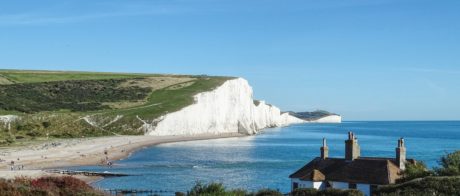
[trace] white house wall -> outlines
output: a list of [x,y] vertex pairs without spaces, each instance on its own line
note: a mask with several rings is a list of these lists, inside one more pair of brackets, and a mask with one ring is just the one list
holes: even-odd
[[349,185],[349,183],[345,182],[337,182],[333,181],[332,184],[332,188],[339,189],[343,189],[341,190],[345,189],[348,189]]
[[324,189],[324,184],[326,183],[319,181],[321,182],[313,182],[313,188],[320,190]]
[[[320,190],[326,189],[325,188],[325,182],[319,182],[307,181],[301,180],[297,178],[292,178],[291,181],[291,190],[293,190],[293,185],[294,183],[298,183],[298,188],[314,188]],[[333,181],[332,183],[331,181],[332,188],[337,189],[345,190],[349,189],[349,183],[345,182],[339,182]],[[365,196],[370,196],[370,185],[368,184],[357,184],[357,189],[365,194]]]
[[292,180],[291,178],[291,190],[293,190],[293,183],[298,183],[300,189],[301,188],[314,188],[320,190],[321,190],[325,188],[325,183],[320,181],[320,182],[307,181],[298,179],[297,178],[293,178]]
[[293,190],[293,185],[294,183],[298,183],[298,188],[314,188],[314,184],[313,183],[315,182],[310,181],[306,181],[295,178],[294,178],[292,179],[291,180],[291,190]]

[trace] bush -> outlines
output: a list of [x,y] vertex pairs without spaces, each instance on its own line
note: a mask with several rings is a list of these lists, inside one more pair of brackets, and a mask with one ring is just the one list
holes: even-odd
[[39,131],[33,130],[31,130],[27,132],[26,135],[34,138],[41,135]]
[[47,127],[51,126],[51,123],[47,121],[43,122],[42,121],[42,126],[45,128],[49,128]]
[[186,194],[181,192],[175,192],[175,196],[186,196]]
[[438,175],[443,176],[456,176],[460,175],[460,151],[455,151],[457,152],[450,153],[440,158],[439,164],[441,165],[441,168],[436,168],[435,170]]
[[443,195],[447,196],[454,195],[458,195],[460,192],[460,177],[426,177],[419,180],[413,180],[405,183],[393,185],[383,186],[377,189],[373,194],[380,196],[396,196],[411,195],[424,196]]
[[293,196],[313,196],[317,195],[318,191],[317,189],[311,188],[300,188],[298,189],[294,189],[296,190],[292,191],[290,195]]
[[14,136],[10,134],[9,134],[5,137],[5,141],[9,144],[11,144],[15,142],[15,136]]
[[297,189],[290,193],[292,194],[289,195],[294,196],[364,196],[364,195],[361,191],[350,189],[352,190],[347,190],[331,189],[331,188],[323,190],[319,190],[312,188],[303,188],[301,189]]
[[[128,80],[124,79],[106,79],[104,80],[75,80],[31,83],[22,83],[7,85],[0,85],[0,109],[11,111],[16,111],[28,113],[34,113],[42,111],[71,110],[69,111],[90,111],[110,108],[102,103],[107,102],[132,101],[144,100],[151,92],[151,87],[125,86],[121,85]],[[42,125],[46,128],[45,124]]]
[[101,196],[105,194],[99,192],[95,190],[84,182],[75,178],[71,177],[42,177],[37,179],[21,178],[17,178],[14,180],[8,180],[0,179],[0,196],[14,195],[21,196],[41,196],[64,195],[74,195]]
[[361,191],[353,189],[346,190],[332,189],[327,189],[325,190],[319,191],[318,196],[364,196],[364,195]]
[[409,181],[417,178],[421,178],[432,175],[434,173],[427,169],[426,165],[422,162],[419,162],[415,164],[410,163],[406,163],[406,169],[403,171],[402,175],[403,177],[402,178],[397,180],[397,184],[398,183]]
[[220,183],[213,183],[206,185],[202,184],[201,182],[197,182],[193,188],[189,191],[188,195],[191,196],[210,195],[215,195],[224,194],[225,192],[225,187]]
[[283,194],[276,190],[268,189],[261,189],[263,190],[259,190],[255,195],[256,196],[283,196]]

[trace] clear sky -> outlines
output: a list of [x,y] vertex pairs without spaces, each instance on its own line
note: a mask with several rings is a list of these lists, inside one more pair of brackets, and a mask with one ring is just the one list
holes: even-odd
[[460,1],[456,0],[249,0],[56,0],[16,0],[12,1],[0,0],[0,69],[15,69],[79,70],[92,71],[172,73],[240,76],[246,78],[254,88],[256,98],[265,100],[285,110],[300,111],[322,109],[342,114],[346,120],[460,120]]

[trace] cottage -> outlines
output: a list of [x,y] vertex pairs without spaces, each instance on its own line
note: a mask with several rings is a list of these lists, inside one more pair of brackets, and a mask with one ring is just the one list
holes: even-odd
[[397,179],[401,177],[401,173],[405,168],[406,161],[415,164],[415,160],[409,159],[406,160],[406,149],[404,143],[404,139],[400,137],[396,151],[396,156],[392,158],[374,157],[364,157],[360,156],[360,149],[357,139],[353,133],[349,131],[348,136],[348,140],[345,141],[345,158],[330,158],[328,155],[328,148],[325,137],[322,146],[320,149],[320,157],[315,158],[299,170],[289,176],[291,180],[291,189],[304,188],[313,188],[322,190],[327,188],[344,189],[357,189],[361,191],[366,195],[370,195],[373,189],[380,185],[394,184]]

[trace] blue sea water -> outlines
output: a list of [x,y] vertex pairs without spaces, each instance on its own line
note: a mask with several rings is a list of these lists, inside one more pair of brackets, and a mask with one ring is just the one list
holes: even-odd
[[262,188],[278,189],[283,192],[288,192],[290,187],[288,176],[312,159],[318,156],[323,137],[327,138],[330,157],[344,157],[344,141],[347,137],[347,131],[354,131],[361,147],[361,156],[373,156],[394,157],[398,137],[405,137],[408,158],[413,158],[423,161],[430,167],[435,167],[440,156],[456,150],[460,150],[460,121],[403,121],[399,122],[344,122],[340,124],[302,124],[279,128],[266,129],[262,134],[239,138],[232,138],[164,144],[143,149],[138,151],[128,158],[117,162],[114,167],[89,166],[72,168],[82,170],[115,172],[120,173],[133,174],[133,176],[111,178],[107,178],[94,184],[94,186],[106,189],[143,189],[173,191],[185,191],[191,188],[196,181],[209,182],[220,182],[229,188],[242,188],[250,190],[256,190]]

